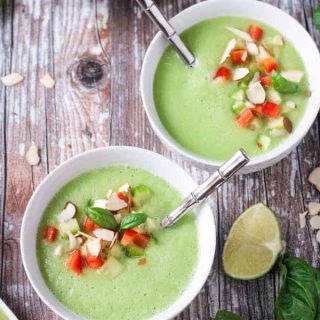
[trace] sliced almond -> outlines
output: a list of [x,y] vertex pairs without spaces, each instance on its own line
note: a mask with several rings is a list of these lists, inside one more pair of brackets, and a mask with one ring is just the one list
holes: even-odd
[[247,51],[250,52],[248,53],[255,56],[259,54],[259,50],[257,46],[254,42],[251,42],[247,41],[246,44]]
[[116,193],[113,193],[110,197],[110,198],[106,200],[106,209],[110,210],[111,211],[117,211],[127,207],[127,203],[119,198]]
[[110,245],[109,249],[110,251],[116,242],[118,238],[119,233],[117,232],[116,232],[112,241]]
[[283,46],[284,44],[284,43],[283,39],[281,35],[275,35],[272,39],[272,44],[276,46]]
[[107,200],[105,199],[98,199],[94,201],[93,206],[94,207],[99,208],[106,209],[107,205]]
[[232,79],[235,81],[240,80],[246,77],[249,73],[249,69],[244,67],[245,68],[238,68],[233,71]]
[[266,94],[264,89],[260,82],[253,83],[255,84],[250,85],[246,92],[248,98],[250,102],[251,102],[254,104],[260,104],[264,102],[266,97]]
[[75,216],[76,212],[76,208],[74,204],[70,202],[68,202],[65,207],[63,211],[58,215],[58,220],[61,222],[66,222],[70,220]]
[[305,228],[306,224],[306,216],[308,212],[309,211],[305,211],[304,213],[299,214],[299,220],[300,228]]
[[287,134],[287,131],[286,130],[274,128],[275,129],[270,130],[270,136],[275,137],[279,137],[283,136]]
[[296,109],[296,103],[293,101],[287,101],[284,103],[285,107],[287,107],[289,109]]
[[79,246],[79,242],[78,242],[76,237],[70,232],[68,232],[69,243],[69,247],[70,251],[75,249],[79,248],[80,244]]
[[281,96],[280,96],[279,92],[272,88],[271,87],[268,91],[267,89],[267,96],[268,100],[277,104],[280,104],[282,100]]
[[260,61],[270,58],[271,56],[270,52],[262,45],[260,45],[259,48],[259,53],[258,58]]
[[308,206],[308,210],[310,215],[312,216],[317,215],[320,211],[320,203],[314,202],[310,202]]
[[222,64],[226,61],[229,56],[231,51],[235,48],[236,44],[236,39],[231,39],[227,45],[225,50],[221,58],[220,63],[221,64]]
[[255,105],[251,102],[248,100],[247,101],[246,99],[245,104],[247,108],[253,108],[251,109],[255,108]]
[[59,244],[59,246],[58,244],[54,250],[53,254],[56,256],[62,256],[63,252],[64,254],[64,249],[62,244]]
[[38,147],[35,145],[31,145],[25,156],[28,163],[32,166],[38,165],[40,161],[40,158],[38,152]]
[[18,73],[12,73],[2,77],[1,78],[2,83],[6,86],[12,86],[17,84],[21,82],[24,78],[23,76],[22,76]]
[[82,245],[80,248],[80,252],[82,257],[86,257],[87,255],[87,245],[85,244],[86,245]]
[[120,223],[122,219],[122,215],[119,213],[118,213],[114,215],[114,217],[117,223],[120,224]]
[[259,82],[260,77],[260,73],[259,72],[255,72],[255,73],[249,84],[249,87],[255,83]]
[[101,239],[105,241],[111,242],[113,239],[115,234],[114,231],[113,231],[106,229],[97,229],[92,232],[96,237]]
[[53,79],[49,73],[48,73],[40,79],[40,83],[47,88],[51,89],[52,88],[55,86],[55,80]]
[[246,32],[236,28],[232,27],[226,27],[227,30],[233,33],[233,34],[246,41],[252,42],[253,40],[250,35]]
[[320,216],[316,215],[314,217],[313,215],[310,219],[310,225],[313,230],[317,230],[320,229]]
[[75,237],[82,236],[88,239],[92,240],[96,239],[94,237],[88,234],[81,231],[78,231],[76,235],[75,236]]
[[87,242],[87,249],[90,254],[90,255],[94,256],[98,256],[100,253],[102,247],[101,240],[102,239],[97,238],[97,239],[90,241]]
[[320,230],[319,230],[316,235],[316,240],[319,244],[320,242]]
[[241,58],[241,59],[244,63],[247,59],[248,57],[248,52],[249,51],[245,50],[242,55]]
[[119,187],[118,191],[121,192],[128,192],[130,188],[129,184],[127,183],[123,184],[123,185]]
[[112,192],[112,189],[109,189],[106,194],[106,199],[109,199],[112,194],[113,190]]
[[280,72],[281,76],[288,80],[293,82],[298,83],[300,82],[304,74],[304,72],[303,71],[295,70],[289,70],[285,71],[282,71]]

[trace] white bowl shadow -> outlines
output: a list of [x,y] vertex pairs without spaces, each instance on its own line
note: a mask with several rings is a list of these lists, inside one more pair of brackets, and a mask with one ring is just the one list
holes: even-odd
[[[36,252],[37,229],[44,211],[50,200],[64,185],[74,178],[85,172],[103,167],[115,165],[126,165],[146,170],[164,179],[184,196],[188,195],[197,185],[189,175],[175,163],[160,155],[147,150],[131,147],[106,147],[85,152],[65,162],[53,171],[43,180],[34,193],[29,202],[23,218],[20,241],[23,264],[30,282],[37,293],[46,304],[61,317],[68,320],[79,320],[83,318],[75,314],[65,307],[50,291],[42,277],[38,264]],[[179,298],[158,315],[153,316],[150,320],[163,320],[170,319],[179,313],[192,302],[203,286],[211,270],[216,246],[216,230],[212,212],[208,204],[203,204],[195,210],[198,235],[199,256],[195,271],[187,287]]]
[[[242,173],[252,172],[257,171],[270,166],[278,162],[291,152],[300,142],[307,133],[317,116],[320,106],[320,90],[318,84],[318,70],[320,70],[320,57],[318,49],[313,40],[305,29],[293,18],[281,10],[273,6],[266,3],[254,0],[208,0],[194,5],[184,10],[170,20],[172,24],[179,33],[187,29],[195,24],[204,20],[220,16],[237,16],[251,18],[267,24],[278,30],[288,40],[292,43],[299,53],[305,65],[306,71],[308,75],[310,89],[312,94],[308,101],[304,115],[292,134],[277,147],[262,155],[253,158],[247,166],[242,169]],[[207,167],[216,168],[223,163],[199,155],[192,152],[182,146],[169,134],[159,118],[153,98],[153,81],[156,70],[161,57],[168,45],[167,41],[159,31],[150,44],[145,56],[142,68],[140,80],[140,88],[143,104],[152,128],[163,143],[173,150],[196,163]]]

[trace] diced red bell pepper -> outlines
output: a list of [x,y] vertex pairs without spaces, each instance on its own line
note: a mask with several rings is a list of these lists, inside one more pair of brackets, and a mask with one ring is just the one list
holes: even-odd
[[145,234],[142,234],[138,233],[134,238],[134,243],[138,246],[143,248],[147,247],[148,244],[150,240],[150,236]]
[[251,121],[254,117],[254,116],[253,112],[249,109],[247,108],[238,116],[236,120],[237,124],[241,127],[247,127]]
[[260,117],[264,116],[263,109],[263,105],[261,104],[257,105],[252,110],[255,116]]
[[231,78],[231,73],[229,69],[230,68],[224,67],[226,66],[221,66],[217,71],[213,77],[213,79],[215,79],[221,77],[225,79],[226,80],[230,80]]
[[93,256],[89,254],[86,257],[86,262],[88,267],[92,269],[96,269],[102,266],[104,261],[103,262],[103,258],[101,254],[97,256]]
[[47,226],[45,231],[44,238],[47,242],[54,242],[56,239],[58,232],[57,228],[51,226]]
[[265,76],[260,77],[260,82],[262,86],[267,87],[271,87],[272,83],[271,84],[271,79],[269,75]]
[[69,253],[69,254],[67,258],[66,265],[66,267],[74,272],[78,275],[80,275],[82,271],[82,264],[81,253],[79,249],[76,249]]
[[123,192],[117,192],[117,194],[118,198],[126,202],[127,204],[129,200],[129,199],[127,195]]
[[230,59],[232,64],[243,64],[247,62],[249,57],[248,53],[246,49],[235,49],[230,52]]
[[270,57],[271,58],[264,59],[262,62],[263,67],[266,72],[269,73],[270,73],[278,68],[277,64],[274,58]]
[[262,105],[263,115],[267,117],[273,118],[277,118],[279,115],[281,111],[280,106],[272,102],[268,102],[268,101]]
[[261,39],[263,35],[263,29],[257,25],[250,25],[248,31],[248,32],[253,40],[256,41],[262,40]]
[[138,233],[138,232],[128,229],[130,230],[126,230],[123,235],[121,241],[121,245],[126,246],[127,246],[132,243],[134,242],[135,238]]

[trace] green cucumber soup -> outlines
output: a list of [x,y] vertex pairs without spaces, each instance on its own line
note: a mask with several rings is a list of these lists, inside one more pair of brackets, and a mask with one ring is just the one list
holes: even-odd
[[5,311],[0,309],[0,320],[9,320],[9,318],[6,313]]
[[[153,221],[158,220],[179,204],[181,200],[180,194],[161,178],[141,169],[125,166],[111,166],[85,173],[66,184],[51,200],[44,213],[38,230],[37,245],[38,262],[43,277],[49,289],[59,301],[69,309],[85,319],[100,320],[143,320],[158,314],[176,301],[186,288],[194,273],[198,256],[198,244],[195,218],[193,214],[187,215],[172,228],[154,231]],[[117,227],[106,227],[110,221],[96,218],[101,212],[114,215]],[[96,209],[105,201],[109,201],[107,206],[121,206],[123,201],[128,202],[128,208],[112,209],[112,213],[106,209]],[[114,234],[116,242],[97,240],[95,236],[106,240],[110,232]],[[80,242],[75,245],[71,239],[76,239]],[[73,208],[76,208],[75,216],[71,216]],[[102,246],[96,254],[97,244]],[[70,206],[67,213],[65,208],[69,202]],[[93,204],[92,200],[100,199]]]
[[[184,148],[195,154],[209,159],[221,161],[225,160],[241,147],[252,157],[258,156],[276,147],[295,130],[304,113],[309,96],[307,76],[303,62],[294,46],[289,42],[276,30],[261,22],[246,18],[231,16],[224,16],[203,21],[182,32],[181,37],[196,58],[195,66],[190,68],[185,65],[172,47],[168,47],[161,58],[154,77],[153,90],[154,101],[158,115],[167,132]],[[242,67],[243,76],[235,75],[235,71]],[[223,56],[229,43],[230,49],[223,62]],[[247,33],[239,35],[239,31]]]

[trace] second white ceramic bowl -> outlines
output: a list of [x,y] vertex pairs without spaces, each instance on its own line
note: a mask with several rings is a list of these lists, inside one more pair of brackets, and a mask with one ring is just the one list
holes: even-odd
[[[80,316],[75,315],[56,299],[44,282],[38,265],[36,251],[36,242],[38,226],[43,213],[49,202],[58,191],[67,183],[74,178],[85,172],[103,167],[122,164],[146,170],[164,179],[184,196],[188,195],[197,185],[189,175],[177,165],[161,155],[142,149],[130,147],[109,147],[92,150],[81,154],[67,161],[49,174],[38,187],[30,200],[23,218],[21,233],[21,250],[24,267],[32,286],[43,301],[60,316],[68,320],[82,320]],[[196,211],[196,223],[198,231],[198,260],[194,274],[183,294],[160,314],[154,316],[149,320],[169,320],[183,310],[196,296],[206,281],[212,266],[216,244],[216,231],[213,216],[209,205],[203,204]]]
[[[320,59],[319,52],[313,40],[303,27],[294,19],[286,13],[275,7],[263,2],[252,0],[211,0],[198,3],[186,9],[174,17],[170,21],[179,33],[196,24],[204,20],[220,16],[238,16],[250,18],[258,20],[270,25],[279,31],[288,40],[292,43],[303,59],[308,76],[310,88],[312,94],[306,107],[306,111],[298,126],[290,136],[276,148],[260,156],[253,158],[249,165],[247,165],[241,172],[251,172],[259,170],[272,165],[283,158],[298,145],[301,140],[307,133],[314,121],[318,113],[320,105],[320,92],[319,81]],[[140,82],[141,93],[144,107],[150,122],[155,132],[162,141],[171,148],[190,159],[201,164],[215,168],[222,164],[220,162],[200,156],[186,149],[176,142],[165,129],[158,116],[153,97],[153,83],[155,72],[161,57],[165,50],[168,44],[160,32],[159,32],[152,41],[146,53],[143,64]]]

